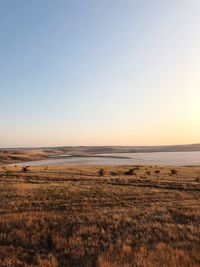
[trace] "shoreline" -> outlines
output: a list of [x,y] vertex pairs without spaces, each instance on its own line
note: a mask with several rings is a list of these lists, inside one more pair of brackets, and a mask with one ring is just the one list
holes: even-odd
[[2,155],[0,150],[0,166],[19,165],[59,165],[131,165],[135,164],[142,165],[152,165],[185,166],[200,166],[200,151],[189,151],[185,152],[181,151],[175,152],[143,152],[131,153],[127,152],[103,153],[97,153],[93,154],[89,153],[64,154],[60,154],[61,151],[54,151],[54,155],[51,151],[45,152],[40,150],[38,151],[33,150],[28,152],[26,155],[18,151],[14,153],[5,153],[5,151]]

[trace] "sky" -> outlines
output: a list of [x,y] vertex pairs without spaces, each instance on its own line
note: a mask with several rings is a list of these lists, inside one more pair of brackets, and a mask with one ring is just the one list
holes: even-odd
[[170,0],[166,1],[154,0],[47,0],[0,0],[0,147],[23,147],[77,145],[159,145],[200,143],[200,0]]

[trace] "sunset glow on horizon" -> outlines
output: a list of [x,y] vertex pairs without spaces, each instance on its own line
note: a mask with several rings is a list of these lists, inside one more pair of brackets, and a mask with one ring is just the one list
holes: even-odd
[[90,1],[68,1],[60,0],[28,1],[1,1],[0,6],[0,31],[1,35],[0,52],[0,110],[1,118],[0,147],[31,147],[44,146],[85,145],[166,145],[200,143],[200,26],[200,2],[195,0],[187,1],[138,1]]

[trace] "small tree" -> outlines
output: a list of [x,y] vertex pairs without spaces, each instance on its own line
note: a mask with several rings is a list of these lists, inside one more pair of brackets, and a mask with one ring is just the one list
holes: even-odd
[[196,180],[195,181],[199,183],[200,183],[200,177],[196,177]]
[[105,171],[102,167],[101,170],[100,168],[98,172],[99,178],[105,175]]
[[22,168],[22,172],[26,173],[30,171],[29,168],[31,166],[26,166]]
[[171,176],[176,176],[177,182],[178,184],[178,171],[175,169],[171,169]]
[[155,170],[155,175],[157,176],[157,180],[158,182],[159,173],[160,175],[160,170]]
[[135,175],[135,170],[138,170],[135,168],[131,168],[133,169],[129,169],[129,170],[124,172],[125,175]]
[[176,175],[177,177],[178,171],[174,169],[173,169],[171,171],[171,175]]

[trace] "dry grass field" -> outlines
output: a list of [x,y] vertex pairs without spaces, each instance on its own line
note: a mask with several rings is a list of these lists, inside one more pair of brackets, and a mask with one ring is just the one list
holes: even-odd
[[60,154],[61,152],[60,150],[56,149],[4,149],[0,149],[0,165],[10,163],[20,162],[24,162],[36,160],[40,160],[45,159],[52,155],[54,155],[55,156]]
[[177,168],[154,166],[139,166],[101,167],[104,169],[103,176],[98,175],[100,167],[90,166],[31,167],[28,172],[22,172],[21,167],[0,167],[0,266],[9,267],[18,267],[22,266],[31,267],[36,266],[43,267],[70,266],[127,267],[131,266],[144,267],[169,267],[200,266],[200,167]]

